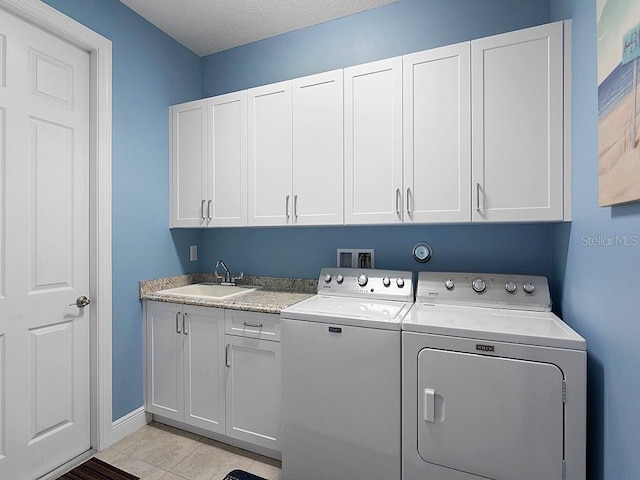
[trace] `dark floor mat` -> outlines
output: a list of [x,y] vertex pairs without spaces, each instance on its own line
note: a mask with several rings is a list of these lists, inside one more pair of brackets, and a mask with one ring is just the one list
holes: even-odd
[[[91,458],[69,472],[59,477],[58,480],[139,480],[139,477],[133,475],[123,471],[103,461],[96,458]],[[260,478],[258,477],[246,477],[247,479],[252,478]]]
[[242,470],[234,470],[227,474],[227,476],[222,480],[267,480],[262,477],[246,472]]

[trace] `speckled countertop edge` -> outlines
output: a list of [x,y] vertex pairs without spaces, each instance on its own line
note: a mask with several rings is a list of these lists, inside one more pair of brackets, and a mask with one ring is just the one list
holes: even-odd
[[139,299],[200,306],[223,308],[256,312],[280,314],[281,310],[317,294],[317,279],[310,279],[246,276],[237,282],[238,285],[255,286],[258,290],[235,297],[217,300],[176,295],[157,294],[158,291],[203,282],[216,282],[215,276],[211,274],[196,273],[143,281],[139,282]]

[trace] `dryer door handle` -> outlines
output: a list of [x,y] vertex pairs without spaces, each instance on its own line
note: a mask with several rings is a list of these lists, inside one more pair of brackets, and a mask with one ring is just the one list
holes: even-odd
[[435,422],[435,393],[434,389],[429,388],[425,388],[423,392],[424,396],[424,420],[431,423]]

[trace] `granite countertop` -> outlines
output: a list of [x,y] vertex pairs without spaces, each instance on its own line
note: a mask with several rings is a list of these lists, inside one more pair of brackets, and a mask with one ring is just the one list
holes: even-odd
[[158,291],[197,283],[208,282],[219,283],[213,274],[187,274],[171,277],[139,282],[139,295],[140,299],[192,305],[267,313],[278,314],[285,308],[315,295],[317,291],[317,279],[306,279],[247,276],[237,281],[237,286],[246,286],[257,287],[254,291],[226,299],[201,298],[179,295],[157,294]]

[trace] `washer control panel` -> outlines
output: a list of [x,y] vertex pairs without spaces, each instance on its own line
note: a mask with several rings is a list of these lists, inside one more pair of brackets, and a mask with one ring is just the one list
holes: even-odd
[[413,301],[413,289],[412,272],[371,269],[331,268],[323,268],[320,273],[318,283],[318,294],[381,299]]
[[423,303],[464,305],[542,311],[551,311],[551,301],[547,277],[480,273],[438,272],[419,272],[416,300]]

